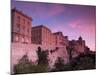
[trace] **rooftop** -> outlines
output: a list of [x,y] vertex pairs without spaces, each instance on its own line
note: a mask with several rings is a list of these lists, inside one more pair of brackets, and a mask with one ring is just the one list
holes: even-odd
[[37,28],[44,28],[51,32],[51,30],[45,26],[43,25],[39,25],[37,26],[33,26],[32,29]]
[[32,21],[32,17],[30,17],[21,11],[17,10],[19,9],[14,8],[10,10],[13,12],[16,12],[20,14],[29,19]]

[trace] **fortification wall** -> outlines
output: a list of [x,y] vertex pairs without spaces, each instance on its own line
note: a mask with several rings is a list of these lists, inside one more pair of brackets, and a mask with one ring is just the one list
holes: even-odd
[[30,60],[34,62],[36,62],[36,61],[38,58],[36,51],[37,51],[39,46],[40,46],[42,50],[48,50],[49,52],[48,58],[49,60],[49,67],[50,65],[51,69],[57,60],[59,56],[60,57],[64,60],[64,63],[68,62],[68,54],[66,50],[66,47],[64,46],[59,46],[58,50],[52,53],[49,51],[54,50],[57,48],[54,46],[50,46],[52,45],[46,46],[45,44],[45,46],[33,44],[28,44],[16,43],[12,43],[11,46],[11,65],[13,69],[14,64],[17,64],[19,60],[20,59],[21,59],[23,55],[27,54],[29,59]]

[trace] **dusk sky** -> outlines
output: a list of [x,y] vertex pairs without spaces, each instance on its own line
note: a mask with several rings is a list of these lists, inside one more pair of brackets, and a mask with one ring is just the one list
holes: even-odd
[[81,37],[86,41],[86,45],[92,50],[95,51],[95,41],[96,29],[95,31],[96,25],[96,7],[94,6],[78,5],[62,4],[48,3],[32,2],[15,1],[12,1],[11,9],[12,8],[17,7],[15,8],[21,11],[29,16],[31,16],[33,20],[32,22],[33,26],[40,25],[42,24],[49,28],[52,32],[62,31],[64,35],[67,35],[69,39],[69,40],[76,39],[74,40],[78,39],[79,36],[83,36]]

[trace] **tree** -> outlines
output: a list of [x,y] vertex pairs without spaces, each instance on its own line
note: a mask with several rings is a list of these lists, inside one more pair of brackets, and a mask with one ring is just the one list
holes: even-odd
[[33,63],[33,62],[29,60],[27,54],[24,55],[19,61],[15,66],[14,64],[14,73],[17,74],[23,74],[30,73],[34,73],[47,72],[48,70],[48,58],[47,60],[48,55],[48,51],[42,51],[40,46],[39,48],[38,46],[37,56],[38,54],[38,64],[37,65]]
[[32,71],[33,63],[31,61],[30,62],[26,53],[19,61],[18,64],[14,65],[14,73],[17,74],[18,74],[31,73],[35,71],[33,69]]
[[48,50],[44,51],[41,50],[41,47],[38,47],[37,56],[38,54],[38,62],[37,67],[38,67],[36,72],[47,72],[48,70],[48,60],[49,62],[48,57]]
[[58,58],[54,66],[55,66],[56,71],[62,71],[64,66],[64,60],[60,57],[58,57]]
[[37,56],[38,54],[38,64],[47,64],[48,66],[48,51],[46,50],[47,51],[42,51],[40,46],[39,48],[38,46]]
[[81,54],[77,57],[73,59],[76,60],[76,64],[74,66],[74,70],[81,70],[94,69],[96,68],[95,61],[95,54]]
[[48,58],[47,60],[48,55],[48,51],[42,51],[40,47],[38,47],[38,51],[37,52],[39,60],[38,59],[38,64],[34,64],[33,62],[29,60],[27,54],[24,55],[19,61],[15,66],[14,64],[14,73],[17,74],[24,74],[31,73],[35,73],[48,72]]

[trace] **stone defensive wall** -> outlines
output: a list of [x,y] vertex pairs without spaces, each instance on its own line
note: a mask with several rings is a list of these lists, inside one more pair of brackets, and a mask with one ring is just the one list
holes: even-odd
[[[54,63],[56,62],[58,57],[61,57],[64,61],[64,63],[67,63],[68,61],[68,54],[66,50],[66,47],[64,46],[59,46],[59,47],[58,46],[54,47],[56,46],[51,46],[52,45],[48,46],[44,46],[37,44],[29,44],[15,43],[11,43],[11,65],[13,68],[13,65],[18,63],[18,62],[22,57],[23,55],[27,54],[29,59],[30,60],[34,62],[35,62],[39,59],[38,58],[36,51],[38,50],[38,47],[41,47],[42,50],[48,50],[49,54],[48,56],[49,62],[49,66],[52,67],[53,67]],[[59,50],[55,50],[56,48],[57,47],[59,48],[57,49]],[[51,52],[52,49],[52,54]]]

